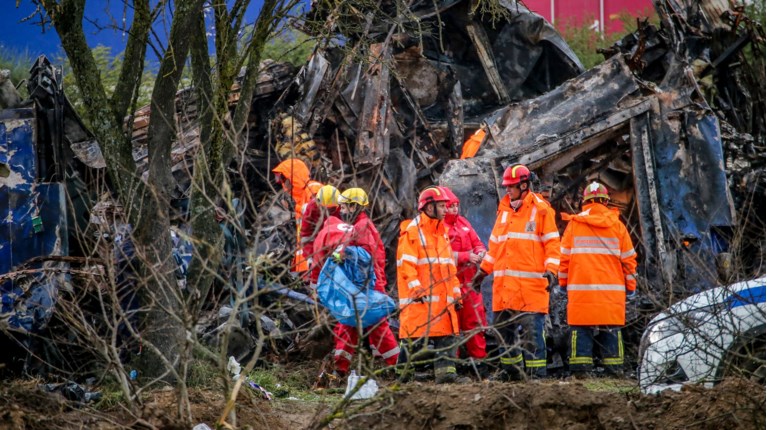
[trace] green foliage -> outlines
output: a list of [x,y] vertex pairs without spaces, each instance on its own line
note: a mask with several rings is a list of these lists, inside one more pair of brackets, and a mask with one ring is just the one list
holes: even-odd
[[[10,48],[0,44],[0,70],[7,69],[11,71],[11,81],[16,87],[24,80],[28,78],[29,74],[29,70],[32,66],[34,59],[31,53],[27,50],[21,51]],[[28,96],[27,92],[26,85],[21,85],[18,89],[23,98]]]
[[[104,88],[108,97],[110,97],[116,88],[123,62],[123,54],[112,55],[111,48],[103,45],[99,45],[92,49],[92,53],[96,62]],[[80,89],[78,87],[68,59],[64,57],[57,60],[63,64],[64,78],[64,89],[65,93],[77,112],[84,119],[85,108]],[[155,79],[155,73],[146,69],[143,74],[136,107],[142,107],[150,102]]]
[[765,27],[765,21],[767,10],[765,6],[765,0],[755,0],[745,5],[745,12],[748,17],[761,25],[762,29]]
[[304,401],[327,401],[328,397],[339,398],[340,394],[332,394],[328,392],[316,392],[311,389],[311,383],[302,373],[294,370],[290,371],[277,365],[267,368],[263,368],[255,369],[249,374],[248,379],[254,382],[273,394],[274,398],[281,398],[294,397]]
[[585,68],[589,69],[603,62],[605,57],[597,51],[611,46],[626,34],[636,29],[636,16],[649,18],[652,24],[658,25],[659,20],[653,8],[649,8],[637,14],[631,14],[627,12],[622,12],[617,19],[623,22],[624,32],[608,33],[604,33],[593,29],[591,23],[595,22],[593,17],[588,17],[584,18],[584,24],[576,26],[572,20],[565,21],[563,25],[558,26],[562,35],[572,49],[581,61]]
[[280,62],[284,61],[300,67],[305,64],[316,44],[316,42],[308,36],[295,30],[286,29],[269,40],[264,48],[261,59],[270,59]]

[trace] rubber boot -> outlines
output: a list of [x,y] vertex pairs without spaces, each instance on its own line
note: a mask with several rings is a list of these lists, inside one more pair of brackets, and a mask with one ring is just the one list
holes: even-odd
[[434,338],[434,345],[436,350],[435,354],[436,358],[434,368],[435,381],[437,384],[450,383],[454,383],[458,379],[457,370],[453,359],[456,355],[457,350],[454,345],[456,340],[453,336],[444,336],[446,337]]
[[524,379],[522,373],[518,367],[513,365],[503,365],[500,370],[490,377],[489,380],[502,382],[519,381]]
[[435,364],[435,370],[434,368],[435,377],[435,381],[437,384],[454,383],[457,381],[458,377],[455,367],[451,363],[446,360],[438,360]]

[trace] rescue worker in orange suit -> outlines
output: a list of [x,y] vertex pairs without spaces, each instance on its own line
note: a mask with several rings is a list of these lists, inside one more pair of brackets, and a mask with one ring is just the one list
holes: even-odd
[[462,333],[469,333],[469,337],[464,344],[468,357],[475,360],[483,360],[486,356],[486,342],[484,332],[480,331],[482,327],[486,325],[486,316],[481,293],[472,287],[472,281],[486,252],[486,248],[467,219],[459,214],[460,201],[450,188],[442,187],[449,199],[444,222],[448,230],[451,246],[457,261],[457,276],[460,283],[462,303],[461,309],[458,311],[459,327]]
[[[315,248],[315,254],[318,264],[312,272],[312,280],[316,283],[322,266],[326,257],[340,246],[360,246],[372,256],[376,281],[373,289],[386,294],[385,250],[378,231],[364,210],[370,204],[367,194],[362,188],[351,188],[344,191],[338,198],[340,219],[333,216],[328,218],[317,237]],[[387,320],[383,320],[371,327],[368,327],[363,335],[367,338],[374,356],[380,357],[390,366],[396,365],[400,349]],[[335,344],[334,359],[337,374],[342,377],[348,373],[352,358],[359,341],[358,327],[337,323],[334,329]]]
[[554,210],[543,198],[531,190],[531,172],[526,166],[518,164],[509,167],[505,170],[502,183],[508,193],[500,202],[496,221],[489,242],[489,249],[483,260],[474,282],[477,288],[488,273],[493,273],[493,310],[495,314],[494,323],[503,341],[500,360],[501,370],[495,378],[501,380],[518,380],[524,376],[520,370],[523,366],[528,376],[538,378],[546,376],[546,348],[544,335],[545,317],[549,310],[549,290],[555,282],[560,260],[560,240],[554,217]]
[[621,327],[625,324],[625,307],[627,298],[636,294],[636,254],[628,231],[619,218],[618,210],[608,209],[609,194],[607,188],[595,181],[584,189],[582,212],[576,215],[563,215],[563,219],[570,221],[563,235],[561,247],[562,259],[559,270],[559,285],[568,292],[567,314],[570,331],[570,346],[569,369],[575,375],[588,373],[594,368],[593,353],[596,345],[601,349],[602,364],[609,374],[623,375],[624,355]]
[[299,236],[302,249],[302,254],[307,260],[310,271],[313,267],[314,243],[317,235],[328,217],[339,215],[338,200],[340,193],[336,188],[331,185],[323,185],[317,192],[314,198],[308,202],[302,218]]
[[301,223],[306,205],[311,201],[321,185],[320,183],[310,180],[310,175],[309,170],[305,163],[298,159],[293,158],[282,161],[272,171],[275,175],[276,182],[282,186],[285,192],[289,193],[293,200],[296,225],[296,237],[297,245],[293,265],[293,271],[298,272],[305,272],[309,270],[309,266],[301,246],[300,239]]
[[430,343],[435,354],[434,373],[436,383],[449,383],[458,380],[454,361],[459,326],[456,306],[460,305],[461,292],[454,258],[444,219],[447,209],[448,196],[440,187],[432,186],[420,192],[418,203],[419,214],[412,221],[402,223],[397,252],[397,282],[400,311],[400,332],[401,345],[400,364],[397,369],[403,380],[409,377],[413,363],[426,358],[424,352],[428,351]]

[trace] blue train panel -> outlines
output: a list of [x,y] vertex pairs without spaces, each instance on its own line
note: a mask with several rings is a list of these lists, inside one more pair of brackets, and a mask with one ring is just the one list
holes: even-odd
[[[60,183],[39,183],[38,152],[36,137],[37,119],[33,109],[4,110],[0,114],[0,293],[2,301],[0,315],[14,328],[26,331],[40,329],[47,323],[55,301],[62,276],[60,270],[62,263],[46,261],[38,257],[59,256],[68,255],[68,245],[65,185]],[[31,264],[26,264],[32,259],[37,259]],[[20,275],[20,269],[27,271]]]

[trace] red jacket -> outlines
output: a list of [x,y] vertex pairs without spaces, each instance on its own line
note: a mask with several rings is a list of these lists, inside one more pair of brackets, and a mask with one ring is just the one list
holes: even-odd
[[370,253],[374,261],[374,269],[376,277],[375,289],[380,292],[384,292],[387,285],[387,281],[385,273],[386,252],[379,233],[374,225],[365,212],[360,212],[354,223],[354,231],[351,238],[350,245],[360,246]]
[[[321,208],[315,197],[307,203],[301,223],[299,235],[301,248],[306,259],[314,259],[314,243],[319,232],[322,228],[327,217],[323,216]],[[328,208],[328,216],[338,216],[339,211],[337,207]]]
[[372,255],[374,266],[376,277],[376,283],[374,288],[378,291],[384,292],[387,284],[385,273],[385,249],[375,226],[365,213],[361,212],[352,227],[333,215],[325,221],[323,227],[317,235],[314,245],[314,261],[310,279],[316,283],[326,257],[330,254],[339,246],[360,246]]
[[469,256],[471,252],[478,254],[486,251],[486,248],[469,222],[465,217],[458,215],[452,217],[449,213],[445,217],[444,222],[448,230],[448,234],[451,242],[451,246],[457,261],[457,276],[462,287],[470,286],[472,279],[476,273],[477,269],[477,265],[469,262]]

